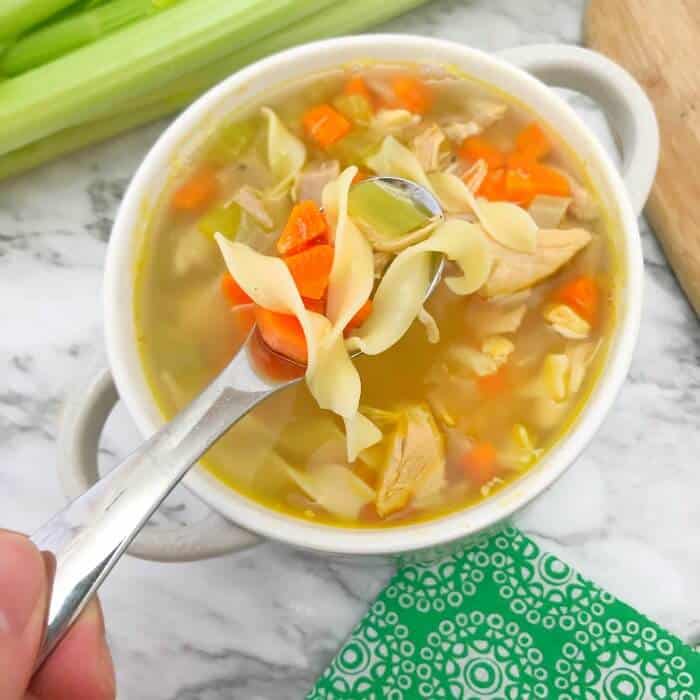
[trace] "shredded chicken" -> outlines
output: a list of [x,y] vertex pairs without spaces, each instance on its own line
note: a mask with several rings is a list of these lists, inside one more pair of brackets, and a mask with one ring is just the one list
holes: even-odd
[[527,305],[522,303],[512,307],[508,308],[494,300],[487,301],[476,298],[470,302],[466,317],[467,324],[471,331],[482,338],[516,332],[520,326],[527,310]]
[[381,109],[372,120],[371,127],[382,135],[397,134],[405,129],[418,125],[421,120],[420,116],[404,109]]
[[237,203],[261,225],[269,229],[273,227],[274,223],[272,218],[266,209],[264,204],[259,194],[255,189],[248,185],[243,185],[237,192],[232,199]]
[[557,271],[590,242],[591,234],[583,228],[573,228],[569,229],[541,229],[538,233],[536,251],[531,254],[515,251],[501,245],[492,239],[488,240],[494,260],[494,265],[489,279],[483,289],[483,293],[488,297],[504,294],[510,294],[534,285]]
[[327,183],[337,178],[340,173],[340,163],[336,160],[320,161],[313,162],[306,166],[299,174],[296,179],[292,194],[296,201],[311,200],[321,207],[322,203],[322,191]]
[[442,127],[442,129],[447,138],[454,143],[460,144],[467,138],[478,134],[483,130],[473,121],[466,122],[452,121],[444,121]]
[[599,216],[599,210],[598,205],[594,197],[585,186],[581,184],[578,180],[565,170],[560,168],[554,168],[568,180],[571,192],[571,201],[568,207],[569,213],[578,220],[586,222],[596,220]]
[[486,99],[475,99],[470,102],[471,119],[481,130],[485,130],[504,117],[507,111],[507,104],[496,102]]
[[437,125],[433,124],[424,130],[414,138],[412,148],[421,166],[426,173],[433,172],[441,169],[441,147],[445,139],[445,135]]
[[445,451],[443,438],[427,405],[423,404],[412,404],[403,409],[396,428],[389,438],[389,447],[384,465],[380,474],[376,505],[378,514],[383,517],[402,509],[414,498],[426,498],[443,488],[445,481]]

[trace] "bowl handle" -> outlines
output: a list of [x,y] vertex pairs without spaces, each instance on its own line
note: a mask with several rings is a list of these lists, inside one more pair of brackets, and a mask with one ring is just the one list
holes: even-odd
[[[94,373],[84,385],[72,393],[65,404],[62,423],[58,437],[58,469],[60,481],[66,496],[71,500],[80,496],[99,479],[97,460],[99,441],[105,423],[119,398],[110,370],[103,368]],[[201,520],[191,524],[174,526],[150,525],[144,528],[128,549],[128,553],[140,558],[158,561],[190,561],[214,557],[247,548],[261,542],[259,537],[233,524],[213,510]]]
[[594,99],[603,109],[620,146],[622,154],[622,173],[635,213],[641,214],[652,186],[659,160],[659,129],[653,106],[638,82],[625,70],[603,55],[580,47],[556,44],[543,44],[512,48],[499,52],[499,56],[525,70],[549,85],[578,91]]

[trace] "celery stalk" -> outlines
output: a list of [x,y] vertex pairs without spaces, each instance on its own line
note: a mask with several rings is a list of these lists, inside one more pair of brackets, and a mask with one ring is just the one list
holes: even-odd
[[207,89],[250,62],[285,48],[321,38],[361,31],[423,4],[427,0],[341,0],[330,7],[303,21],[298,22],[266,37],[245,49],[234,51],[173,81],[168,82],[138,98],[115,106],[96,119],[92,119],[37,140],[0,157],[0,180],[19,174],[51,159],[101,141],[133,128],[173,113],[190,102]]
[[11,38],[27,30],[52,16],[61,10],[73,4],[76,0],[3,0],[0,4],[0,38]]
[[332,0],[190,0],[135,23],[47,64],[0,84],[0,155],[42,137],[92,118],[101,105],[116,105],[134,96],[156,89],[165,82],[176,79],[234,51],[259,42],[262,38],[331,4]]
[[124,26],[158,11],[152,0],[116,0],[108,4],[104,4],[70,16],[58,22],[53,22],[22,37],[6,52],[1,64],[4,75],[14,76],[48,62],[71,51],[91,43],[108,34]]

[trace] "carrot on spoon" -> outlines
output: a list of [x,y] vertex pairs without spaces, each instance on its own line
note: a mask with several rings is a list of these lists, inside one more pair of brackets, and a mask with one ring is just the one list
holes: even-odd
[[251,304],[252,300],[229,273],[224,273],[221,279],[220,288],[224,296],[232,306],[238,306],[246,304]]
[[308,357],[307,344],[301,324],[295,316],[276,312],[256,306],[255,313],[256,323],[261,336],[267,346],[274,351],[300,364],[306,364]]
[[324,216],[314,201],[310,200],[303,200],[294,206],[285,227],[276,244],[278,252],[282,255],[292,254],[298,252],[311,245],[328,239],[328,225]]
[[321,299],[324,295],[328,286],[330,273],[333,261],[333,247],[324,243],[310,247],[295,254],[285,257],[284,260],[295,282],[301,296],[311,299]]

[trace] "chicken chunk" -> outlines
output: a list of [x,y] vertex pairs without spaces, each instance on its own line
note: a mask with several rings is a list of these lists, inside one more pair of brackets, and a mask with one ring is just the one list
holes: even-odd
[[415,498],[426,498],[442,489],[445,482],[445,454],[444,441],[429,407],[425,404],[410,404],[401,411],[396,427],[390,437],[386,458],[379,477],[379,484],[376,503],[377,512],[382,518],[405,507]]
[[244,185],[238,191],[233,198],[234,201],[261,225],[269,229],[273,227],[274,223],[261,198],[257,191],[249,185]]
[[445,140],[445,135],[437,125],[433,124],[417,135],[413,140],[412,149],[424,171],[428,173],[439,170],[441,161],[440,154],[442,145]]
[[318,206],[322,206],[322,193],[325,186],[329,182],[337,178],[340,173],[340,166],[338,160],[331,160],[327,161],[318,161],[311,163],[300,172],[295,183],[294,194],[295,201],[311,200],[315,202]]
[[591,234],[583,228],[571,228],[569,229],[542,229],[538,232],[536,250],[530,254],[512,250],[501,245],[492,239],[488,239],[494,261],[494,265],[489,279],[482,290],[487,297],[513,293],[532,286],[554,273],[571,259],[591,241]]

